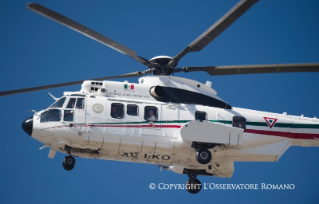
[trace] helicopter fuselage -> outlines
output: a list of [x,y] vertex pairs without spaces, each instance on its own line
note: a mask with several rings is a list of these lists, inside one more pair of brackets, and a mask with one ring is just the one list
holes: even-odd
[[[192,80],[174,77],[161,76],[163,77],[142,77],[139,84],[106,81],[102,82],[88,81],[83,82],[81,92],[65,92],[63,97],[47,109],[35,113],[33,117],[33,124],[31,136],[51,148],[49,157],[53,158],[56,151],[63,152],[67,151],[66,147],[71,148],[72,155],[80,157],[153,164],[168,166],[177,173],[183,173],[185,168],[192,169],[205,170],[206,175],[222,177],[231,177],[233,172],[233,161],[277,161],[284,152],[291,146],[319,146],[319,119],[300,116],[290,116],[285,113],[281,114],[257,111],[239,108],[224,108],[198,104],[163,102],[158,100],[166,94],[157,94],[151,91],[153,87],[162,85],[166,87],[174,86],[178,89],[185,90],[211,97],[218,101],[223,102],[209,86]],[[205,144],[212,154],[212,160],[208,165],[198,163],[195,158],[195,149]],[[223,168],[225,166],[226,171],[216,171]]]

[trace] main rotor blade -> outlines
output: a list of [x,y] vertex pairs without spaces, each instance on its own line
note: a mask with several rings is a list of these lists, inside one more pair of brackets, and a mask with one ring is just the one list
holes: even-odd
[[190,52],[196,52],[201,50],[213,40],[227,28],[234,22],[243,14],[253,5],[259,0],[242,0],[236,5],[221,18],[207,30],[196,39],[181,52],[178,54],[173,58],[175,61],[179,61],[183,56]]
[[279,64],[257,65],[244,65],[224,66],[220,66],[198,67],[190,67],[180,68],[174,69],[174,72],[182,72],[180,71],[188,72],[201,71],[205,71],[209,74],[214,76],[217,75],[230,75],[247,74],[251,74],[274,73],[278,73],[301,72],[319,72],[319,63],[308,63],[306,64]]
[[[38,91],[48,89],[63,87],[80,84],[85,80],[78,80],[80,81],[76,81],[63,83],[48,85],[36,87],[13,90],[0,92],[0,97],[9,95],[18,94],[29,92]],[[141,72],[135,72],[122,75],[115,76],[101,77],[102,78],[88,79],[89,80],[98,80],[96,81],[115,79],[122,78],[126,78],[133,77],[142,76],[149,73],[148,70],[147,71]]]
[[55,21],[80,33],[101,43],[115,50],[127,55],[150,68],[152,67],[151,63],[146,59],[139,56],[137,56],[135,51],[130,49],[119,43],[114,41],[113,40],[102,35],[66,17],[58,13],[40,5],[36,3],[28,3],[27,8],[35,12]]

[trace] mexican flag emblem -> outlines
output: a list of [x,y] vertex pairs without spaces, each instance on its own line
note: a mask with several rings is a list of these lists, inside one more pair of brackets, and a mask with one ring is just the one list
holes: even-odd
[[134,85],[133,84],[129,85],[131,84],[124,84],[124,89],[134,90],[132,89],[134,89]]

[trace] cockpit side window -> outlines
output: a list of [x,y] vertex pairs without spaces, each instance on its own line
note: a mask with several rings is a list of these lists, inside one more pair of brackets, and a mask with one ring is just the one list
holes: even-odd
[[57,101],[52,105],[49,107],[62,107],[66,99],[66,97],[63,97]]
[[239,116],[235,116],[234,115],[233,120],[232,126],[235,127],[241,128],[244,129],[245,132],[246,128],[246,119],[243,117]]
[[70,98],[70,99],[66,108],[68,108],[73,109],[75,106],[76,102],[76,98]]
[[63,117],[64,121],[72,122],[73,121],[74,111],[72,110],[64,110],[64,119]]
[[40,117],[40,121],[41,123],[44,122],[56,122],[61,120],[61,110],[57,109],[50,109],[42,113]]
[[84,109],[84,104],[85,106],[84,102],[85,102],[84,98],[78,98],[76,104],[76,109]]

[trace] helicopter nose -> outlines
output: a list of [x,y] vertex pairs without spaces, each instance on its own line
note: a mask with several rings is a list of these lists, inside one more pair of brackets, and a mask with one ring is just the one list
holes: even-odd
[[33,127],[33,116],[31,116],[22,123],[22,128],[27,134],[31,136]]

